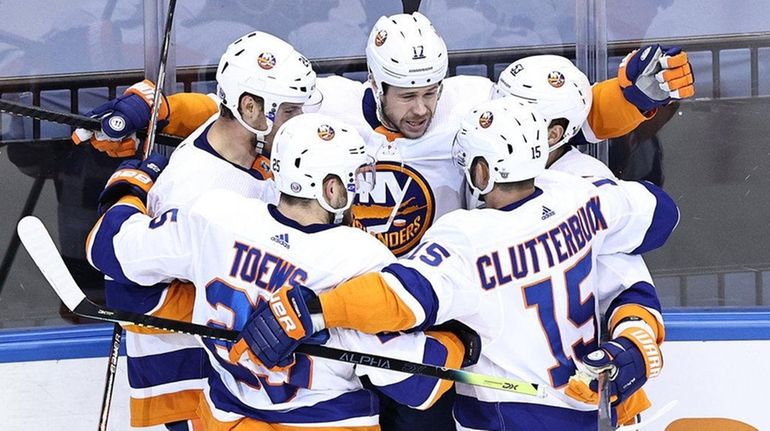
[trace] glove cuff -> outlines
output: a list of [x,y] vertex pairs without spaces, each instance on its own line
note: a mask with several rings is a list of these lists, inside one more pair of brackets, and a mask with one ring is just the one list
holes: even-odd
[[[131,95],[133,94],[138,96],[152,109],[155,91],[155,84],[151,81],[146,79],[129,87],[124,93],[124,95]],[[168,100],[161,92],[161,97],[158,114],[158,121],[164,121],[168,119],[170,113]]]
[[640,352],[645,364],[647,378],[655,377],[660,374],[663,364],[663,360],[661,352],[654,336],[644,329],[637,327],[626,328],[621,334],[619,338],[623,338],[629,340]]

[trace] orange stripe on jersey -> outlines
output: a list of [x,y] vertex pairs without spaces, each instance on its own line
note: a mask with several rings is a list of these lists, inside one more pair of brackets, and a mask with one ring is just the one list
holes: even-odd
[[627,101],[624,97],[617,78],[613,78],[596,84],[592,87],[593,101],[588,118],[589,125],[597,138],[606,139],[623,136],[633,130],[640,124],[647,119],[634,105]]
[[332,427],[291,426],[280,424],[269,424],[249,418],[243,418],[235,421],[225,422],[219,420],[214,417],[209,406],[204,397],[201,397],[197,413],[206,431],[311,431],[380,431],[379,425],[364,426]]
[[613,313],[610,323],[610,333],[612,333],[619,322],[626,317],[636,317],[640,318],[653,329],[656,342],[660,345],[665,339],[665,327],[651,312],[644,307],[636,304],[626,304],[617,308]]
[[385,136],[388,142],[391,142],[399,138],[404,138],[404,135],[398,132],[395,132],[388,129],[383,126],[379,126],[373,131],[380,134]]
[[651,403],[646,395],[644,389],[639,389],[626,399],[617,405],[616,410],[618,418],[618,422],[620,425],[633,424],[637,415],[652,406]]
[[371,334],[400,331],[412,328],[416,323],[416,318],[411,310],[388,285],[379,273],[368,273],[351,279],[340,284],[332,290],[318,295],[320,300],[326,326],[330,328],[335,327],[348,328]]
[[[143,214],[147,214],[146,206],[137,196],[127,195],[118,200],[114,205],[123,204],[132,206],[138,209]],[[101,225],[104,215],[101,215],[87,236],[85,243],[85,250],[89,263],[92,263],[90,256],[91,256],[90,250],[93,245],[93,240]]]
[[256,157],[256,159],[252,164],[251,169],[259,172],[263,179],[267,180],[272,178],[272,174],[270,170],[270,159],[261,154]]
[[194,419],[198,419],[196,411],[201,401],[204,397],[202,391],[196,389],[177,392],[168,394],[145,398],[130,398],[130,405],[131,427],[146,427],[160,425],[171,422]]
[[169,134],[177,136],[186,137],[203,124],[214,114],[218,111],[218,106],[211,98],[204,94],[196,93],[180,93],[172,95],[167,98],[170,112],[169,120],[169,124],[164,127],[163,132]]
[[[460,368],[465,354],[465,346],[456,335],[450,332],[436,331],[429,331],[425,334],[435,339],[447,348],[447,357],[444,366],[450,368]],[[438,391],[430,402],[429,407],[433,405],[441,396],[451,388],[454,382],[447,380],[440,380]]]
[[[192,321],[192,314],[195,296],[195,289],[193,284],[175,280],[170,285],[167,290],[164,302],[152,315],[169,319],[190,322]],[[159,334],[168,333],[169,331],[132,325],[133,326],[126,326],[126,330],[134,333],[145,334]]]

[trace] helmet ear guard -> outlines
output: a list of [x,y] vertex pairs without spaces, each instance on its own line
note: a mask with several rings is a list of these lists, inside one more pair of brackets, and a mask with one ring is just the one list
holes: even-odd
[[[295,103],[299,104],[316,103],[320,94],[316,91],[315,84],[316,75],[307,59],[299,53],[290,45],[277,37],[261,32],[252,32],[240,38],[228,46],[218,65],[216,75],[218,96],[240,124],[255,135],[261,142],[272,130],[276,112],[282,103]],[[265,130],[258,130],[248,125],[243,119],[239,106],[242,95],[246,93],[261,97],[264,103],[263,107],[267,126]]]
[[448,54],[446,45],[426,16],[418,12],[410,14],[398,14],[387,17],[380,17],[370,33],[366,49],[366,56],[370,79],[374,85],[378,119],[382,122],[381,98],[384,92],[383,83],[402,88],[415,88],[428,86],[440,83],[445,78],[448,67]]
[[[485,102],[475,107],[463,118],[460,131],[456,134],[452,149],[453,160],[464,171],[466,178],[475,198],[488,194],[497,183],[507,183],[523,181],[534,178],[544,171],[548,156],[547,118],[534,109],[533,105],[524,104],[514,98],[501,98]],[[480,158],[488,164],[490,178],[483,189],[474,184],[472,169],[475,160]]]
[[562,146],[578,133],[587,119],[592,103],[592,90],[587,77],[569,60],[561,56],[549,55],[539,55],[524,58],[511,63],[501,74],[493,89],[493,98],[506,97],[514,97],[525,103],[536,105],[537,110],[546,117],[549,123],[553,120],[563,118],[568,121],[562,138],[549,148],[550,152]]
[[[367,183],[374,178],[373,158],[366,154],[366,143],[354,127],[328,116],[314,113],[300,115],[289,120],[281,126],[276,135],[271,156],[271,164],[276,187],[283,194],[300,198],[317,200],[321,207],[334,215],[336,224],[341,221],[344,213],[352,204],[356,193],[373,185]],[[347,195],[347,202],[340,208],[333,208],[324,197],[324,180],[330,175],[338,177],[345,188]]]

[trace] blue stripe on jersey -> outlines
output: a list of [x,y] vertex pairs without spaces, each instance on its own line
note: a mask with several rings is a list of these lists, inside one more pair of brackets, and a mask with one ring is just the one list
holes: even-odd
[[381,125],[376,113],[377,109],[376,103],[373,92],[372,88],[367,88],[364,93],[362,100],[362,112],[365,119],[372,129],[375,129]]
[[601,186],[609,184],[612,185],[616,185],[618,184],[614,181],[610,179],[603,179],[601,180],[600,180],[593,182],[593,185],[597,187],[601,187]]
[[519,200],[500,208],[501,211],[511,211],[536,198],[543,194],[542,189],[536,187],[533,193],[524,198]]
[[382,272],[386,272],[391,274],[396,277],[409,294],[416,299],[424,311],[425,319],[423,322],[415,322],[415,327],[406,332],[422,331],[435,324],[437,313],[439,306],[437,297],[429,280],[423,276],[420,272],[415,269],[409,268],[397,263],[389,265],[382,269]]
[[105,213],[97,231],[94,236],[93,243],[91,249],[91,256],[94,266],[106,275],[115,280],[122,283],[132,283],[132,280],[127,279],[115,255],[113,240],[114,236],[119,232],[122,225],[130,216],[140,212],[140,210],[130,205],[118,205],[112,207]]
[[654,286],[646,282],[637,282],[630,287],[619,294],[612,302],[608,308],[606,315],[609,316],[619,307],[625,304],[637,304],[647,308],[656,310],[660,313],[661,309],[661,305]]
[[160,354],[138,357],[127,357],[129,383],[132,388],[139,389],[174,382],[204,378],[208,375],[209,365],[206,353],[202,348],[188,348]]
[[159,304],[164,290],[168,287],[168,283],[160,283],[153,286],[142,286],[131,283],[123,283],[112,280],[104,280],[106,305],[111,308],[137,313],[144,314],[155,308]]
[[573,431],[595,431],[597,427],[597,411],[581,411],[539,404],[506,402],[483,402],[476,399],[458,394],[455,401],[454,410],[454,418],[464,427],[494,431],[568,430]]
[[[415,375],[400,382],[389,385],[379,387],[382,393],[401,404],[405,404],[412,407],[416,407],[422,404],[430,398],[431,394],[439,379],[428,377]],[[446,363],[448,352],[445,346],[434,338],[427,337],[422,363],[444,367]]]
[[677,225],[679,220],[679,211],[677,205],[670,196],[657,186],[647,181],[640,181],[656,199],[656,206],[653,215],[652,222],[646,233],[642,243],[631,254],[641,254],[661,247],[666,241]]
[[326,401],[322,401],[310,406],[281,411],[260,410],[247,406],[231,394],[224,385],[216,373],[209,375],[210,397],[216,408],[245,416],[268,423],[317,423],[337,421],[360,417],[370,417],[379,414],[379,406],[377,398],[373,393],[364,389],[343,393],[335,398]]

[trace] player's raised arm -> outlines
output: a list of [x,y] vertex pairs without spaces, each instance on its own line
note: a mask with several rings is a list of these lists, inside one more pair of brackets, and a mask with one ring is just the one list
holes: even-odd
[[188,237],[177,230],[178,209],[170,209],[152,220],[147,214],[146,205],[147,193],[168,161],[163,155],[153,154],[144,161],[130,160],[123,162],[112,176],[100,196],[99,210],[102,214],[89,235],[86,244],[86,255],[91,264],[112,279],[122,283],[134,283],[150,286],[160,282],[169,282],[176,278],[186,279],[189,270],[191,250]]

